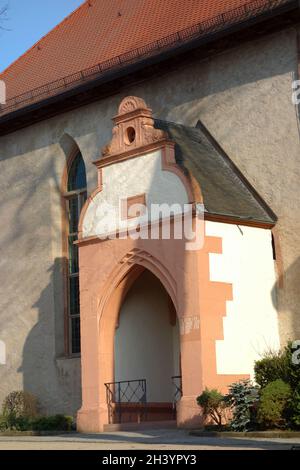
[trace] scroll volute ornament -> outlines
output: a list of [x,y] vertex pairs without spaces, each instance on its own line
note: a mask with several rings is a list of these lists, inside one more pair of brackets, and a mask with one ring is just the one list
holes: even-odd
[[135,97],[126,97],[121,103],[119,107],[118,114],[113,120],[114,124],[112,141],[102,149],[102,157],[108,157],[129,152],[140,147],[144,147],[168,138],[167,132],[154,128],[154,121],[152,117],[152,110],[148,108],[143,99]]

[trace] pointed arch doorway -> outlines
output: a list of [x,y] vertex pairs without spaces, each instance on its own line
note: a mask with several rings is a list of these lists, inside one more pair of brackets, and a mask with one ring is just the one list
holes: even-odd
[[146,269],[141,272],[131,285],[120,307],[114,338],[114,382],[106,385],[107,391],[109,422],[114,424],[119,423],[149,421],[163,421],[176,419],[176,403],[180,396],[180,381],[181,377],[179,324],[173,302],[159,279],[150,271]]
[[181,396],[181,373],[179,324],[175,304],[175,289],[172,277],[154,258],[139,253],[138,257],[134,255],[130,264],[125,263],[125,268],[112,273],[105,289],[106,294],[100,306],[99,341],[100,352],[99,357],[100,383],[105,384],[105,388],[100,389],[100,407],[102,411],[102,420],[109,424],[149,421],[168,421],[176,419],[176,405]]

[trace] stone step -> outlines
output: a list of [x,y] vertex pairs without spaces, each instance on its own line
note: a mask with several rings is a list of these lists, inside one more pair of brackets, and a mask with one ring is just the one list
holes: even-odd
[[176,420],[169,420],[167,421],[148,421],[139,423],[135,422],[129,423],[114,424],[110,424],[104,425],[104,432],[130,431],[156,430],[157,429],[173,429],[177,427]]

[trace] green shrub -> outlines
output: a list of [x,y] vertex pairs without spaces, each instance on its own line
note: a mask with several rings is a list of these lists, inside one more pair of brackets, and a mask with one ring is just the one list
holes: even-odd
[[257,387],[253,386],[252,382],[249,380],[243,380],[229,386],[229,393],[226,397],[226,401],[230,404],[233,409],[233,417],[230,423],[231,429],[235,431],[247,431],[253,428],[255,424],[256,407],[257,407],[259,396]]
[[31,425],[30,423],[30,419],[27,417],[16,417],[15,414],[11,413],[12,414],[2,415],[0,417],[0,430],[1,432],[9,430],[10,431],[25,431],[29,430]]
[[12,414],[0,415],[0,432],[7,431],[71,431],[73,428],[73,418],[69,416],[59,415],[44,417],[29,418],[27,417],[16,417],[15,414],[11,413]]
[[31,429],[35,431],[71,431],[73,426],[73,418],[70,416],[58,415],[53,416],[42,417],[32,420],[31,425]]
[[228,407],[228,404],[225,402],[224,397],[219,391],[215,389],[209,390],[206,388],[201,395],[197,397],[197,401],[198,405],[202,408],[204,417],[206,418],[209,417],[220,427],[222,426],[223,422],[225,409]]
[[13,419],[12,417],[19,418],[24,417],[31,418],[37,416],[37,399],[31,394],[27,392],[23,391],[14,391],[9,394],[5,399],[2,406],[2,412],[4,416],[9,416]]
[[300,383],[299,383],[297,388],[293,391],[291,402],[291,419],[292,425],[299,429],[300,425]]
[[262,389],[260,399],[257,416],[257,422],[267,428],[278,428],[284,427],[287,423],[287,418],[288,418],[291,395],[292,394],[290,385],[284,382],[280,378],[268,384],[265,388]]
[[285,350],[277,352],[270,352],[266,353],[264,357],[260,360],[256,362],[254,367],[255,375],[255,380],[258,385],[263,388],[270,383],[276,380],[280,379],[285,382],[289,381],[288,380],[289,369],[290,365],[289,362],[290,360],[286,351]]
[[27,392],[19,391],[9,393],[4,402],[2,408],[3,413],[0,417],[0,431],[10,430],[13,431],[27,431],[31,430],[38,431],[70,431],[73,427],[73,418],[69,416],[59,415],[46,417],[38,416],[37,411],[37,400],[34,396]]
[[6,430],[7,430],[7,418],[5,416],[1,415],[0,416],[0,432],[2,432]]
[[[289,343],[287,347],[285,349],[290,361],[289,364],[289,373],[288,382],[291,386],[293,390],[299,389],[300,383],[300,364],[294,364],[293,361],[293,354],[298,350],[292,348],[292,343]],[[299,357],[299,352],[298,355]]]
[[291,388],[290,413],[290,422],[293,426],[298,427],[300,426],[300,364],[293,364],[293,354],[295,351],[292,346],[294,345],[290,342],[284,349],[276,353],[268,353],[261,360],[256,362],[255,367],[255,378],[257,383],[263,388],[276,380],[280,380],[287,384],[289,384]]
[[263,388],[270,383],[281,378],[282,381],[291,385],[292,389],[296,389],[300,381],[300,365],[296,364],[293,364],[292,358],[293,352],[292,343],[289,343],[285,348],[278,352],[268,352],[260,361],[256,361],[254,369],[255,373],[255,382]]

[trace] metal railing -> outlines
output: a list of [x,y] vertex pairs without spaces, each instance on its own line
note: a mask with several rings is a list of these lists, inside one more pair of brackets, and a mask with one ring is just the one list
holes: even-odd
[[107,73],[135,63],[139,60],[157,55],[175,46],[180,46],[194,39],[199,39],[208,37],[235,25],[260,16],[267,12],[271,11],[290,3],[295,3],[291,0],[253,0],[237,8],[227,11],[209,19],[140,47],[107,60],[96,65],[60,79],[54,81],[9,99],[5,105],[0,106],[0,116],[10,112],[58,94],[99,77],[104,77]]
[[173,410],[175,414],[176,412],[176,406],[177,402],[181,399],[182,395],[182,376],[172,376],[172,382],[174,391],[173,396]]
[[139,379],[137,380],[123,381],[108,383],[105,384],[108,409],[109,424],[115,424],[115,417],[117,417],[118,423],[122,423],[122,414],[127,403],[136,404],[140,405],[139,409],[141,420],[146,420],[147,408],[147,388],[146,379]]

